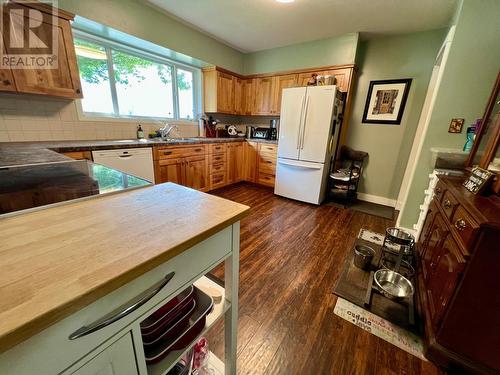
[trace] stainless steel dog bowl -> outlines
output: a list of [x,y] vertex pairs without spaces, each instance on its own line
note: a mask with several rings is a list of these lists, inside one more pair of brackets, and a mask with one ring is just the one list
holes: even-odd
[[355,254],[354,257],[354,265],[359,268],[362,269],[368,269],[371,264],[372,260],[374,256],[375,252],[371,247],[364,245],[356,245],[354,249]]
[[390,298],[403,298],[408,297],[413,295],[414,291],[413,285],[410,281],[400,274],[391,270],[385,269],[381,269],[375,272],[374,277],[375,282],[379,288],[383,291],[384,295]]
[[415,241],[415,239],[413,235],[402,229],[395,227],[390,227],[386,229],[386,239],[387,239],[394,243],[401,245],[407,246],[411,246]]
[[[402,259],[398,273],[402,274],[404,277],[409,278],[413,277],[415,273],[415,271],[412,265],[408,262]],[[382,261],[381,259],[381,265],[383,268],[397,272],[395,269],[396,264],[396,260],[383,259]]]

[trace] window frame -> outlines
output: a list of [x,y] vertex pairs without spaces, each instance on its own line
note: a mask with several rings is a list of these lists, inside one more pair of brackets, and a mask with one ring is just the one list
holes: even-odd
[[[165,121],[186,122],[190,123],[195,122],[201,111],[201,69],[197,67],[191,66],[142,49],[134,46],[129,46],[123,43],[119,43],[75,29],[73,29],[74,39],[78,39],[99,45],[104,48],[107,56],[107,60],[109,80],[108,82],[113,104],[113,109],[114,113],[88,112],[83,110],[82,99],[77,100],[78,115],[80,120],[97,121],[95,120],[110,121],[119,121],[130,122],[131,120],[152,121],[150,122]],[[155,63],[166,65],[171,68],[172,80],[172,93],[174,117],[133,116],[123,115],[119,115],[119,106],[114,77],[114,70],[112,56],[112,49],[121,52],[151,61]],[[179,102],[177,76],[177,68],[191,72],[193,75],[192,87],[193,91],[193,118],[179,118]]]

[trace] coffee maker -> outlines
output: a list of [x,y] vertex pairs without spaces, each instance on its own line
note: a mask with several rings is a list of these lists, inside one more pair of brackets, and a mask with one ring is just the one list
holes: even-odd
[[270,128],[269,139],[272,140],[277,140],[278,136],[279,128],[279,119],[273,119],[271,120],[270,121]]

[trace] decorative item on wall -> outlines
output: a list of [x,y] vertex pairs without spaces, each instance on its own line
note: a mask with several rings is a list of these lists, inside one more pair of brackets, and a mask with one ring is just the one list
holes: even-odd
[[456,119],[452,119],[448,130],[449,133],[461,133],[464,123],[464,119],[462,118],[458,118]]
[[363,115],[362,123],[385,124],[389,124],[400,125],[412,79],[395,79],[393,80],[385,80],[371,81],[369,87],[368,94]]

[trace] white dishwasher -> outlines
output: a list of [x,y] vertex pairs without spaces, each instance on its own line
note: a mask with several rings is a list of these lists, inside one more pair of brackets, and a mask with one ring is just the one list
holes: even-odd
[[154,183],[154,173],[152,153],[152,147],[148,147],[146,148],[139,148],[117,149],[108,150],[92,151],[92,156],[95,163],[119,170],[126,173],[149,181]]

